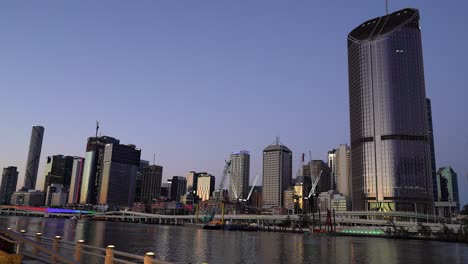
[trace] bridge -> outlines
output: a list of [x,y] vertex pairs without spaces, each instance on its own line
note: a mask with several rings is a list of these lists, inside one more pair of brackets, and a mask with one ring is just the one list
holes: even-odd
[[[336,212],[334,218],[335,225],[340,228],[358,228],[369,227],[382,229],[390,226],[390,222],[397,227],[406,227],[409,231],[416,228],[420,222],[429,227],[434,231],[438,231],[445,224],[451,229],[458,230],[459,225],[448,223],[447,219],[430,215],[426,215],[403,212],[384,212],[362,211],[347,211],[345,212]],[[110,211],[112,212],[97,213],[86,217],[95,220],[130,222],[159,224],[181,225],[189,223],[193,224],[198,222],[196,215],[172,215],[152,214],[129,211]],[[274,227],[279,226],[282,222],[287,220],[291,221],[293,225],[301,220],[301,215],[259,215],[238,214],[234,215],[215,215],[213,219],[229,221],[233,223],[254,223],[262,227]],[[327,214],[320,214],[320,221],[319,216],[316,212],[315,217],[315,221],[322,224],[327,223]]]
[[[69,218],[73,216],[78,216],[84,219],[110,221],[133,222],[141,223],[179,225],[198,223],[203,216],[189,215],[178,215],[152,214],[129,211],[116,211],[102,212],[75,210],[68,209],[46,208],[11,206],[0,206],[0,215],[10,215],[25,216],[46,217]],[[404,227],[408,229],[414,229],[419,223],[423,223],[434,231],[438,230],[445,224],[457,232],[459,225],[453,224],[444,218],[431,215],[427,215],[404,212],[387,212],[365,211],[336,211],[333,220],[336,226],[340,228],[360,228],[364,227],[381,228],[389,227],[389,223],[393,224],[397,227]],[[289,220],[293,225],[301,220],[301,215],[254,215],[246,214],[224,215],[217,215],[213,216],[215,220],[224,220],[233,223],[253,223],[266,228],[279,226],[284,221]],[[327,215],[315,213],[314,218],[319,225],[327,222]],[[307,215],[312,218],[311,214]]]

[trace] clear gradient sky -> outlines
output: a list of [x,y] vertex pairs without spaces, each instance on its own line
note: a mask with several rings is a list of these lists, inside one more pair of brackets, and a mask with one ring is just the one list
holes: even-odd
[[[325,159],[327,151],[349,141],[348,83],[346,38],[349,31],[362,22],[385,13],[384,1],[369,0],[239,1],[202,0],[196,1],[0,1],[0,79],[1,99],[0,166],[18,166],[20,171],[19,188],[22,184],[32,123],[46,126],[37,188],[42,189],[46,156],[56,154],[84,156],[87,137],[94,135],[95,120],[101,121],[101,132],[142,148],[142,159],[151,160],[156,152],[156,163],[164,166],[164,178],[185,174],[188,170],[207,171],[219,177],[230,152],[243,149],[251,151],[251,182],[261,166],[262,149],[274,141],[276,136],[294,152],[294,175],[297,170],[301,153],[311,150],[313,159]],[[437,166],[451,165],[458,174],[460,196],[464,203],[468,202],[468,103],[468,59],[468,33],[466,18],[467,1],[390,0],[390,11],[408,7],[418,8],[421,14],[426,90],[432,100]]]

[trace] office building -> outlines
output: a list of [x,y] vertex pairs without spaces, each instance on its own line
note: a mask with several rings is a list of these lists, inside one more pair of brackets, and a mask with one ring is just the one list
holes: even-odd
[[181,196],[185,194],[186,194],[187,182],[185,177],[179,176],[173,176],[171,186],[171,194],[170,196],[172,201],[180,202],[181,200]]
[[135,189],[136,175],[140,162],[141,150],[137,149],[135,145],[125,145],[117,143],[112,143],[105,146],[103,163],[102,178],[99,189],[99,203],[114,206],[132,207],[135,199]]
[[30,190],[28,191],[24,191],[14,192],[12,196],[11,197],[10,203],[11,205],[22,206],[27,206],[38,207],[43,206],[44,202],[44,193],[41,191],[34,190]]
[[52,184],[59,184],[66,188],[69,188],[71,180],[73,168],[74,157],[69,156],[57,155],[48,156],[46,161],[45,170],[45,178],[43,190],[44,193],[47,193],[47,188]]
[[342,143],[338,148],[328,152],[328,165],[331,170],[332,189],[336,190],[340,193],[350,198],[351,190],[351,177],[350,154],[350,147]]
[[311,177],[305,176],[298,176],[295,181],[294,186],[294,196],[297,197],[298,209],[304,212],[308,207],[308,201],[309,197],[308,196],[310,192],[312,186]]
[[214,191],[215,187],[215,177],[209,174],[205,173],[206,174],[200,174],[198,175],[197,184],[197,193],[196,193],[202,202],[203,201],[208,200],[212,195]]
[[392,211],[416,212],[424,214],[433,212],[433,198],[431,170],[431,155],[428,137],[428,123],[424,76],[419,12],[415,9],[403,9],[382,17],[373,18],[361,24],[348,34],[348,51],[350,118],[352,181],[352,202],[353,210]]
[[452,217],[460,211],[460,205],[458,187],[458,178],[456,172],[449,166],[439,168],[437,175],[437,195],[438,199],[435,203],[435,211],[436,215],[443,217]]
[[[254,186],[252,193],[249,200],[247,201],[250,206],[256,209],[261,209],[262,207],[262,196],[263,198],[262,191],[262,186]],[[251,188],[250,186],[249,188]]]
[[78,204],[80,199],[80,193],[82,181],[83,171],[84,167],[85,159],[81,157],[74,157],[73,160],[72,170],[71,177],[68,202],[70,204]]
[[161,192],[160,196],[166,198],[164,199],[170,200],[171,196],[171,191],[172,179],[168,179],[167,182],[163,182],[161,188]]
[[100,185],[102,177],[102,173],[104,160],[104,152],[106,144],[118,144],[121,142],[119,140],[111,137],[105,136],[99,137],[92,137],[88,138],[86,149],[86,153],[80,195],[80,204],[92,204],[94,205],[98,203],[98,197]]
[[144,167],[142,173],[140,202],[145,203],[150,203],[157,199],[161,196],[161,187],[163,172],[163,167],[156,165],[148,165]]
[[322,213],[326,213],[328,210],[333,211],[333,210],[338,211],[348,211],[350,208],[349,203],[349,199],[342,194],[341,194],[334,190],[328,190],[330,191],[320,193],[318,197],[318,207]]
[[39,164],[40,162],[40,158],[44,133],[44,127],[36,125],[33,125],[32,129],[26,166],[25,170],[24,185],[22,189],[25,191],[34,190],[36,186],[37,177]]
[[190,171],[190,172],[186,174],[187,186],[187,193],[196,193],[197,187],[197,179],[199,174],[194,171]]
[[262,177],[263,187],[262,189],[263,199],[262,198],[263,208],[283,207],[284,205],[283,201],[284,191],[290,187],[292,180],[292,151],[280,143],[278,138],[275,143],[266,147],[263,151],[263,173]]
[[236,201],[239,199],[246,199],[248,194],[248,190],[250,173],[250,155],[248,151],[242,150],[244,151],[234,152],[230,154],[230,165],[231,167],[229,189],[228,193],[230,201]]
[[137,203],[141,202],[142,183],[144,168],[147,166],[149,166],[149,161],[141,160],[137,171],[136,177],[135,190],[135,202]]
[[307,169],[304,170],[304,176],[309,178],[310,176],[312,184],[314,182],[320,173],[321,171],[321,176],[316,187],[315,194],[317,194],[331,190],[332,190],[332,184],[333,180],[331,178],[331,170],[330,168],[324,161],[320,160],[312,160],[306,165]]
[[283,208],[287,210],[288,214],[297,214],[298,212],[298,208],[294,195],[294,188],[292,187],[290,187],[283,191]]
[[10,167],[3,168],[2,177],[0,188],[0,204],[5,205],[9,205],[10,203],[12,194],[15,192],[17,184],[18,176],[18,174],[17,167],[12,166],[8,166]]
[[[61,184],[59,184],[53,183],[49,185],[44,193],[45,195],[45,201],[44,205],[47,206],[65,206],[66,202],[66,199],[62,205],[62,203],[61,203],[63,199],[62,200],[63,197],[67,198],[68,194],[67,189]],[[52,200],[53,194],[57,194],[55,193],[60,193],[59,198],[55,198],[57,199],[53,205]]]

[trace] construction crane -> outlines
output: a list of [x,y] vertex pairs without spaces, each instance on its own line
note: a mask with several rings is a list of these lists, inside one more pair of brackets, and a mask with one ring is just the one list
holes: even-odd
[[231,169],[231,160],[226,160],[225,163],[221,180],[218,186],[218,189],[214,192],[217,192],[216,198],[215,205],[211,213],[203,218],[203,221],[211,222],[214,218],[218,203],[223,193],[226,177],[232,178],[230,177]]
[[316,188],[323,172],[323,170],[321,170],[318,175],[315,179],[312,185],[312,187],[307,197],[307,199],[311,199],[309,198],[312,197],[312,195],[315,195]]
[[237,191],[237,187],[234,177],[233,178],[230,174],[230,186],[233,193],[235,199],[238,200],[239,198],[238,192]]
[[253,184],[250,189],[250,190],[246,199],[242,199],[243,202],[247,202],[250,198],[253,192],[255,186],[258,180],[260,173],[260,171],[259,171],[256,176],[254,180]]
[[231,172],[231,162],[232,161],[228,160],[226,162],[225,160],[225,165],[223,171],[222,178],[220,182],[218,187],[218,191],[222,191],[224,188],[226,177],[229,177]]

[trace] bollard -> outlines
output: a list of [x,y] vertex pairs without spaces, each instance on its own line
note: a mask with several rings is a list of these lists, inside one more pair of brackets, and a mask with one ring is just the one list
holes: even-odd
[[[21,241],[17,241],[16,250],[16,254],[20,254],[21,250],[22,243]],[[24,230],[20,230],[21,235],[25,235],[26,231]]]
[[113,264],[113,251],[115,247],[114,245],[108,245],[106,249],[105,264]]
[[[41,242],[41,239],[42,233],[36,233],[35,237],[35,241],[39,246]],[[35,255],[39,254],[39,250],[35,247],[34,249],[34,253]]]
[[53,246],[54,256],[53,254],[52,259],[54,262],[54,264],[57,260],[57,255],[59,251],[59,245],[61,237],[62,236],[55,236],[54,239]]
[[85,240],[78,240],[76,244],[75,253],[75,261],[80,262],[81,260],[82,252],[84,241]]
[[144,264],[152,264],[155,257],[155,253],[151,252],[147,252],[144,257]]

